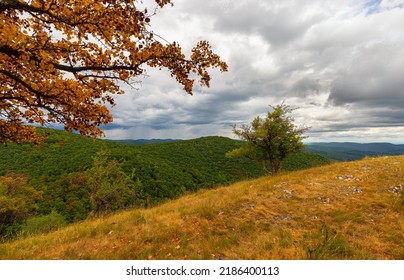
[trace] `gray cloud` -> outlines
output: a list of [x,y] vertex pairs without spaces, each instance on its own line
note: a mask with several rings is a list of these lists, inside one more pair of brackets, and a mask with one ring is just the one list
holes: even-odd
[[229,65],[229,72],[224,74],[213,71],[212,89],[196,88],[194,96],[187,96],[165,71],[150,70],[150,78],[144,80],[138,92],[128,88],[126,94],[117,98],[117,106],[113,109],[114,125],[107,127],[107,138],[140,138],[155,137],[192,138],[205,135],[217,135],[232,136],[229,125],[233,123],[248,123],[254,116],[266,114],[269,104],[274,105],[283,102],[301,108],[295,112],[297,122],[311,126],[312,141],[347,139],[351,138],[366,141],[389,140],[403,143],[404,128],[403,117],[404,99],[404,36],[402,30],[404,23],[403,0],[384,1],[330,0],[287,0],[283,1],[249,0],[232,1],[228,0],[176,0],[173,8],[163,9],[151,22],[156,32],[170,41],[178,41],[187,52],[198,40],[207,39]]
[[404,69],[404,42],[398,43],[381,43],[373,46],[360,49],[357,54],[353,56],[351,61],[344,70],[340,70],[338,74],[338,78],[333,82],[329,99],[336,105],[341,105],[349,103],[357,104],[359,106],[374,107],[387,106],[393,108],[395,107],[404,108],[404,81],[403,77]]

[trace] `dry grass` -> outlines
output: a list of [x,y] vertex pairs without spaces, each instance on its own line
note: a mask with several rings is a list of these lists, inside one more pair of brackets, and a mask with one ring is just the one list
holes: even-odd
[[196,193],[151,209],[127,211],[100,219],[79,223],[49,234],[31,237],[0,245],[0,259],[404,259],[403,229],[404,195],[404,156],[374,158],[348,163],[338,163],[318,168],[241,182],[230,186]]

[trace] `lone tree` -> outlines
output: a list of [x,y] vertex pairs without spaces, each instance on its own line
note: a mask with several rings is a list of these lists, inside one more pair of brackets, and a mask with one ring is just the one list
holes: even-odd
[[113,119],[106,105],[114,105],[113,95],[123,93],[119,84],[126,83],[132,85],[137,82],[136,78],[145,74],[145,67],[166,68],[188,94],[192,94],[194,81],[191,75],[198,76],[200,85],[209,86],[210,76],[206,69],[218,68],[222,71],[227,71],[227,66],[217,54],[213,53],[208,42],[200,41],[192,50],[189,58],[185,57],[179,43],[167,43],[154,33],[150,24],[152,17],[156,15],[158,10],[171,3],[171,0],[154,0],[157,8],[149,13],[140,0],[0,0],[0,143],[8,141],[20,142],[41,140],[30,124],[62,123],[67,131],[77,130],[84,135],[95,137],[103,135],[99,125],[110,123]]
[[301,150],[304,146],[302,140],[308,137],[302,134],[310,128],[306,127],[296,127],[293,122],[295,120],[289,115],[294,109],[287,105],[282,104],[274,107],[272,112],[268,112],[265,119],[257,117],[252,121],[250,125],[242,125],[239,129],[234,124],[233,129],[234,134],[241,139],[246,141],[241,147],[226,154],[229,157],[247,157],[256,160],[261,161],[264,170],[266,170],[266,161],[269,161],[272,175],[280,171],[282,161],[288,156]]

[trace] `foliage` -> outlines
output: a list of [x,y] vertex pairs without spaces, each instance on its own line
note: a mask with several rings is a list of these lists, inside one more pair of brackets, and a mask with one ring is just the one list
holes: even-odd
[[62,215],[63,215],[68,222],[78,221],[87,218],[92,208],[89,196],[89,191],[87,186],[84,171],[68,173],[56,178],[54,181],[38,185],[37,188],[41,190],[43,194],[42,198],[38,203],[38,215],[48,215],[51,211],[55,210]]
[[26,235],[30,235],[49,232],[53,230],[56,230],[68,224],[64,216],[60,214],[56,211],[52,210],[50,214],[42,216],[34,217],[27,219],[24,223],[21,228],[22,233]]
[[116,160],[108,160],[108,154],[104,151],[100,151],[94,158],[93,167],[86,171],[85,175],[86,185],[89,191],[89,198],[92,206],[92,210],[96,212],[104,212],[117,210],[133,204],[136,201],[141,183],[138,177],[134,182],[135,173],[133,169],[131,176],[127,175]]
[[18,225],[33,213],[34,213],[37,207],[35,204],[40,197],[40,193],[33,188],[27,185],[27,176],[23,176],[14,174],[8,174],[8,175],[0,177],[0,239],[9,237],[15,233],[18,229]]
[[60,0],[0,0],[0,143],[9,140],[21,143],[27,141],[37,142],[44,139],[35,134],[35,129],[25,125],[25,121],[42,125],[46,123],[63,123],[66,130],[75,130],[94,137],[102,135],[100,125],[112,122],[112,117],[107,106],[114,105],[113,95],[122,93],[119,81],[133,86],[138,77],[146,74],[145,67],[166,68],[170,73],[184,88],[187,93],[192,94],[194,83],[192,76],[198,76],[200,86],[209,86],[210,76],[206,69],[218,68],[222,71],[227,71],[227,66],[218,55],[213,53],[208,42],[200,41],[191,51],[190,57],[186,58],[178,42],[166,43],[153,32],[150,24],[152,16],[158,15],[158,10],[171,3],[171,0],[156,0],[156,9],[149,13],[141,1],[95,0],[76,1]]
[[250,125],[242,125],[239,130],[234,124],[233,129],[234,134],[243,140],[247,141],[243,146],[228,153],[227,156],[232,157],[236,157],[245,156],[262,162],[264,170],[266,168],[265,161],[269,161],[273,175],[281,170],[281,162],[289,155],[297,152],[303,148],[302,139],[307,138],[302,134],[309,129],[306,127],[297,128],[293,123],[294,119],[289,115],[293,110],[290,106],[282,104],[272,108],[273,112],[268,112],[265,119],[257,117],[252,121]]
[[295,171],[304,169],[308,169],[314,167],[325,165],[332,163],[333,161],[322,156],[311,152],[303,151],[301,151],[292,155],[291,155],[283,160],[282,165],[283,170],[288,171]]

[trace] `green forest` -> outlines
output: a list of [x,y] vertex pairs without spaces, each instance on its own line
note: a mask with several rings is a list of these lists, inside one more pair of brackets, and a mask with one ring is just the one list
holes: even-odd
[[[0,240],[4,241],[20,236],[49,231],[74,222],[128,208],[149,207],[194,191],[203,188],[210,188],[264,175],[260,163],[244,158],[226,158],[225,154],[243,143],[224,137],[205,137],[196,139],[138,145],[89,138],[63,131],[40,128],[39,133],[48,133],[46,141],[39,145],[9,143],[0,147]],[[301,152],[286,159],[283,164],[283,170],[292,171],[327,164],[331,161],[312,152]]]

